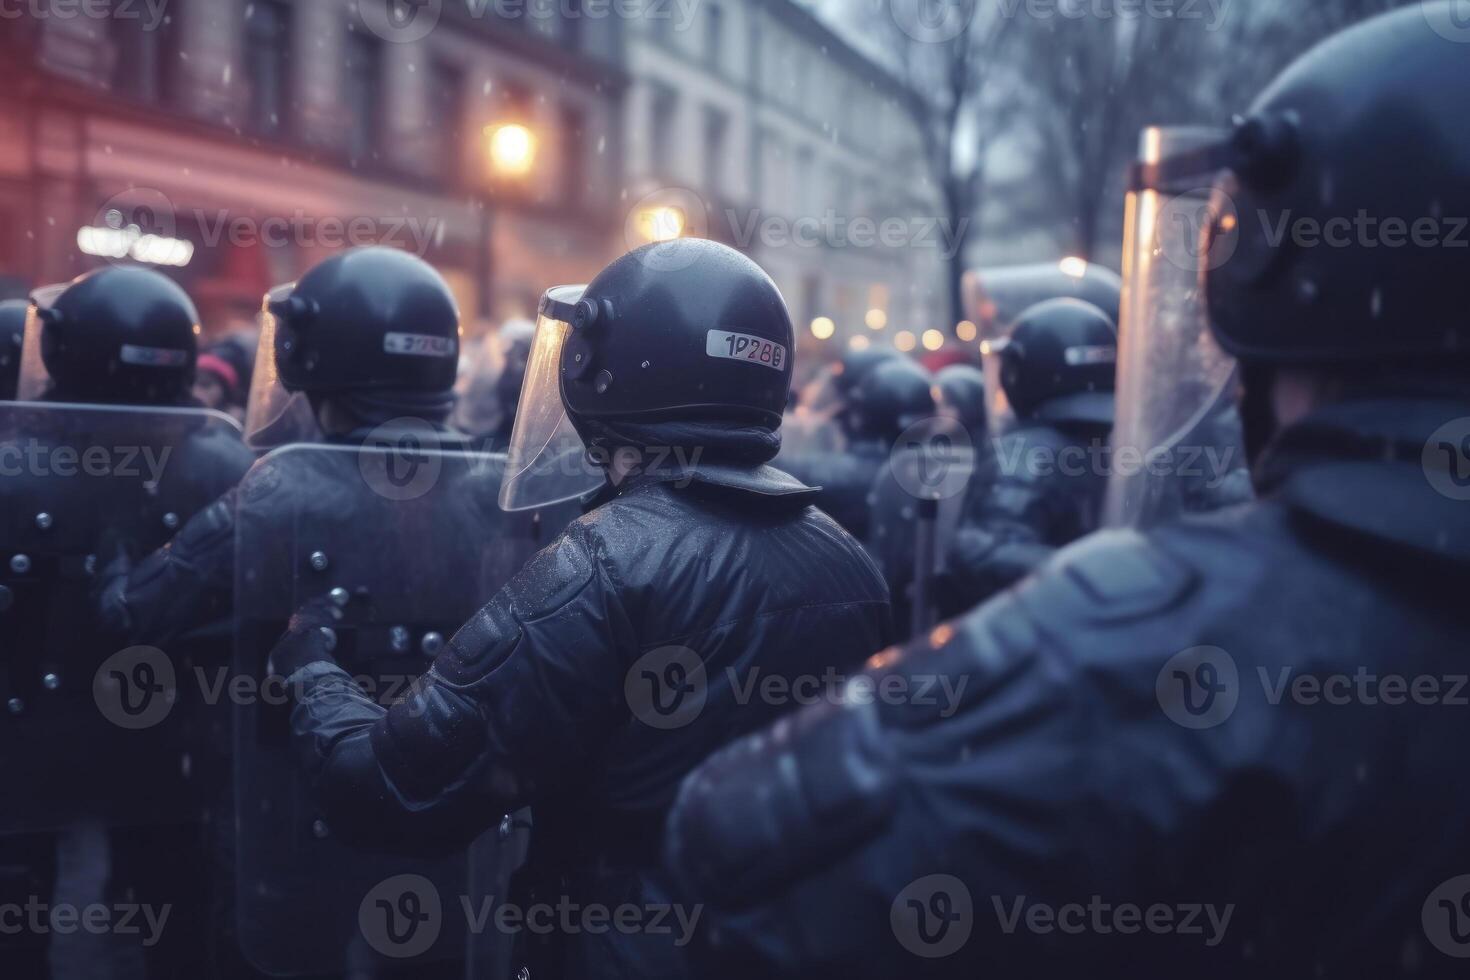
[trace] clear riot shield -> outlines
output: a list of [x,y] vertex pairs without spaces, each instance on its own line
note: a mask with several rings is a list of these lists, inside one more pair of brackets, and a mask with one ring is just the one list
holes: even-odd
[[[356,598],[339,628],[335,659],[385,705],[404,694],[446,642],[538,549],[552,540],[579,512],[575,505],[507,514],[496,505],[507,456],[447,450],[442,437],[424,423],[404,420],[379,428],[362,448],[317,445],[285,446],[260,459],[242,484],[237,515],[236,623],[233,680],[248,694],[235,702],[236,925],[242,952],[258,968],[272,975],[336,975],[367,963],[398,963],[426,977],[442,962],[464,959],[468,937],[462,899],[502,893],[506,874],[495,830],[457,857],[429,860],[363,852],[340,841],[315,807],[311,788],[289,741],[290,704],[285,692],[264,686],[266,658],[294,611],[308,600],[342,588]],[[408,939],[383,923],[379,900],[392,905],[404,901],[438,901],[443,915]],[[414,885],[384,897],[394,882]],[[473,937],[482,953],[487,938]]]
[[1112,464],[1103,520],[1110,526],[1151,526],[1183,513],[1208,510],[1250,498],[1249,482],[1239,418],[1234,405],[1236,362],[1216,344],[1210,330],[1202,291],[1203,273],[1228,259],[1227,240],[1209,234],[1216,222],[1238,221],[1229,202],[1211,191],[1216,176],[1208,149],[1224,142],[1220,131],[1200,128],[1152,129],[1144,130],[1135,187],[1126,200],[1124,289],[1120,325],[1116,423],[1113,433]]
[[165,650],[119,644],[100,628],[94,598],[101,572],[124,556],[134,562],[167,542],[192,515],[224,494],[245,473],[253,458],[241,441],[239,424],[224,414],[201,409],[33,402],[0,402],[0,693],[0,741],[12,748],[0,757],[0,782],[10,803],[0,809],[0,834],[44,830],[90,816],[117,825],[194,818],[201,804],[195,787],[191,727],[199,721],[187,681],[196,657],[209,654],[209,637],[189,638]]
[[931,628],[936,622],[933,581],[944,570],[945,550],[961,523],[969,488],[974,480],[983,477],[981,452],[975,446],[967,429],[954,418],[938,415],[912,427],[901,436],[876,480],[869,498],[871,514],[866,546],[889,584],[896,627],[913,637]]

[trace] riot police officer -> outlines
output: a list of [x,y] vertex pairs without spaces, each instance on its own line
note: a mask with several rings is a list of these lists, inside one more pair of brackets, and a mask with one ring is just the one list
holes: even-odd
[[1105,312],[1079,299],[1054,299],[1025,310],[1005,339],[992,343],[986,356],[999,358],[999,380],[1015,420],[996,441],[987,480],[973,485],[963,525],[950,547],[941,607],[951,616],[968,609],[1028,574],[1054,551],[1098,527],[1108,474],[1107,439],[1112,425],[1117,346],[1115,325]]
[[[754,263],[722,244],[692,239],[650,245],[617,259],[584,289],[552,289],[544,299],[500,501],[512,511],[600,489],[599,504],[537,555],[450,641],[411,695],[384,711],[333,661],[333,604],[309,605],[271,655],[296,700],[292,724],[328,823],[351,840],[398,847],[447,846],[473,838],[509,809],[530,803],[536,812],[530,889],[541,903],[607,907],[664,901],[655,874],[662,817],[681,776],[733,732],[749,730],[790,706],[784,697],[750,692],[753,677],[796,683],[856,665],[889,637],[887,590],[856,541],[813,505],[814,491],[772,466],[792,375],[793,328],[778,289]],[[530,976],[686,976],[680,945],[659,929],[574,934],[531,954]]]
[[[1161,153],[1167,131],[1152,131],[1136,179],[1134,254],[1178,269],[1175,289],[1129,293],[1161,314],[1145,343],[1178,345],[1201,370],[1229,351],[1240,360],[1243,410],[1259,500],[1147,529],[1102,532],[1065,551],[1021,587],[880,661],[864,690],[936,676],[969,681],[963,695],[942,706],[870,699],[808,710],[738,744],[691,775],[670,817],[666,853],[687,901],[705,901],[719,959],[739,975],[952,976],[1459,976],[1464,972],[1470,785],[1461,778],[1470,718],[1446,701],[1463,676],[1463,596],[1470,544],[1465,437],[1470,401],[1463,255],[1430,233],[1437,216],[1470,214],[1470,136],[1463,124],[1470,68],[1447,2],[1389,13],[1332,37],[1288,68],[1231,130],[1188,151]],[[1397,248],[1302,248],[1271,233],[1286,216],[1350,228],[1360,215],[1420,223],[1420,237]],[[1153,403],[1192,390],[1190,405],[1165,405],[1183,430],[1233,380],[1211,366],[1212,379],[1160,377]],[[1167,213],[1210,185],[1205,248]],[[1193,302],[1203,280],[1209,326]],[[1167,267],[1141,277],[1169,283]]]
[[[464,443],[445,423],[453,406],[460,317],[452,295],[438,272],[417,257],[388,247],[355,248],[323,261],[295,283],[273,289],[264,302],[273,329],[262,332],[245,428],[247,442],[259,451],[298,442],[325,442],[351,445],[401,429],[449,448]],[[235,564],[234,530],[237,490],[232,488],[183,527],[169,544],[137,562],[127,554],[109,556],[99,600],[102,620],[116,636],[134,642],[159,643],[228,616]]]
[[[197,969],[190,917],[199,885],[187,861],[169,866],[155,860],[160,840],[176,851],[188,848],[197,809],[180,713],[149,716],[154,684],[116,698],[108,679],[134,679],[112,656],[118,649],[96,625],[91,597],[98,557],[116,549],[144,553],[160,545],[186,520],[240,478],[252,458],[231,421],[200,409],[189,395],[197,351],[198,315],[187,294],[169,278],[142,267],[104,267],[65,284],[37,289],[28,310],[4,309],[5,320],[25,319],[23,343],[0,342],[19,369],[17,400],[0,407],[0,447],[5,469],[0,489],[0,641],[6,653],[0,679],[6,711],[0,733],[7,747],[0,775],[12,802],[0,820],[0,835],[34,833],[21,861],[5,861],[6,870],[44,865],[54,845],[56,863],[40,871],[30,893],[65,905],[131,894],[137,902],[171,904],[185,910],[174,931],[145,951],[122,940],[86,942],[70,934],[6,937],[6,944],[36,938],[29,955],[47,959],[53,973],[96,972],[98,958],[146,957],[159,976]],[[3,958],[17,972],[45,976],[45,968],[8,949]]]
[[0,402],[15,398],[19,376],[25,323],[28,304],[25,300],[0,300]]
[[935,588],[945,582],[945,544],[954,541],[965,511],[966,501],[992,478],[992,454],[987,432],[987,400],[984,374],[972,365],[955,364],[936,372],[932,389],[935,416],[909,428],[877,475],[869,497],[870,520],[865,544],[889,583],[897,626],[912,636],[931,627],[945,593]]
[[[869,534],[870,496],[874,484],[898,437],[906,430],[934,413],[931,375],[911,359],[901,355],[852,360],[852,373],[860,378],[854,383],[844,382],[845,394],[839,420],[845,439],[838,450],[783,461],[802,481],[821,488],[818,504],[854,536],[865,540]],[[847,378],[850,372],[845,368],[840,377]]]

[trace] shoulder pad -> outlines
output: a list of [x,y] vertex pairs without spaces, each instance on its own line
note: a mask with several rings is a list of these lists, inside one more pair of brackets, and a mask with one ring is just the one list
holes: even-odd
[[1048,563],[1031,585],[1022,589],[1029,605],[1042,605],[1043,623],[1059,610],[1090,622],[1113,623],[1146,617],[1173,605],[1194,588],[1199,574],[1180,559],[1159,548],[1145,535],[1133,530],[1114,530],[1095,533],[1062,550]]
[[276,491],[281,483],[280,468],[277,461],[269,459],[261,459],[255,463],[240,481],[240,496],[245,501],[253,503],[264,499]]
[[560,537],[530,558],[506,586],[508,597],[519,619],[524,622],[544,618],[562,607],[583,590],[594,575],[594,558],[578,530],[578,525],[575,521]]

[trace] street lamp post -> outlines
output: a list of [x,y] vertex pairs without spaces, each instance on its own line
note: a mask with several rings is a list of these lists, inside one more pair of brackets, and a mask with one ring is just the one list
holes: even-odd
[[483,131],[488,167],[486,189],[481,204],[481,220],[479,270],[479,314],[487,319],[493,315],[493,301],[492,297],[494,268],[493,245],[495,196],[528,176],[535,162],[536,137],[532,130],[518,122],[487,125]]

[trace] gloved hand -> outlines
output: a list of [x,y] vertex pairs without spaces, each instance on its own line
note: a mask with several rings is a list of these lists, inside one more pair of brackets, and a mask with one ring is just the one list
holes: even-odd
[[298,670],[313,663],[322,662],[335,663],[333,655],[337,640],[335,625],[343,618],[343,610],[337,601],[325,595],[310,600],[302,606],[290,621],[288,628],[271,652],[266,666],[270,674],[288,678]]

